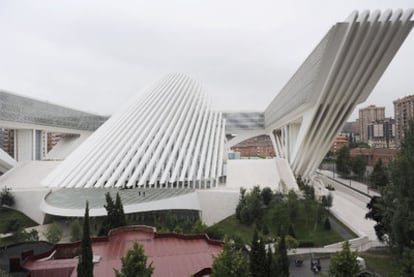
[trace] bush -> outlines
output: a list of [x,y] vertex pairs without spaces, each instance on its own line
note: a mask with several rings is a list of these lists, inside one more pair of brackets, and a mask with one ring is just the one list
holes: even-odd
[[49,225],[47,230],[45,234],[44,234],[47,240],[53,244],[54,244],[58,243],[61,240],[62,236],[62,231],[58,224],[55,222],[53,222],[53,223]]
[[82,227],[80,222],[77,218],[76,220],[72,221],[70,226],[71,232],[71,242],[73,242],[80,241],[82,237]]
[[224,232],[218,227],[213,225],[213,226],[208,227],[206,230],[207,235],[212,239],[221,240],[224,238]]
[[300,241],[298,247],[306,248],[310,247],[314,247],[315,245],[313,241]]
[[293,226],[293,224],[290,224],[289,227],[288,231],[288,235],[289,235],[294,238],[296,238],[296,236]]
[[17,240],[20,242],[24,242],[39,241],[38,231],[34,229],[33,228],[30,232],[24,231],[26,230],[21,229],[21,231],[16,234]]
[[14,233],[18,231],[21,227],[21,223],[16,219],[11,219],[9,222],[8,226],[7,227],[7,232]]
[[331,226],[329,218],[326,218],[324,222],[324,229],[327,230],[331,230]]
[[11,189],[7,187],[4,187],[0,194],[0,206],[6,205],[7,206],[12,206],[15,204],[15,200],[14,196],[11,192]]

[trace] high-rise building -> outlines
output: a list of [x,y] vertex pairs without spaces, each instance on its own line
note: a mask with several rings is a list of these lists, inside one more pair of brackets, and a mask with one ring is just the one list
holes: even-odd
[[359,110],[359,114],[360,138],[362,142],[368,142],[368,124],[374,121],[383,120],[385,117],[385,107],[378,107],[374,105],[370,105],[369,107],[363,108]]
[[407,128],[409,119],[414,118],[414,95],[410,95],[400,99],[398,99],[393,102],[394,104],[394,109],[396,125],[396,141],[397,145],[400,145],[401,141],[404,136],[404,129]]
[[58,133],[47,133],[47,152],[51,151],[55,145],[59,142],[62,137],[64,137],[64,134]]
[[368,143],[371,147],[376,148],[395,148],[395,120],[391,118],[386,118],[383,120],[374,121],[368,124]]
[[12,157],[14,157],[14,130],[12,129],[0,128],[0,148],[10,155]]

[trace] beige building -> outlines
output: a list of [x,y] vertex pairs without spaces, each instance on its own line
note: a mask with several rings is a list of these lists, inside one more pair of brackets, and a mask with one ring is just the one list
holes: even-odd
[[404,136],[404,130],[408,125],[409,118],[410,119],[414,117],[414,95],[410,95],[400,99],[398,99],[393,102],[394,104],[395,121],[396,137],[396,141],[397,145],[400,145],[401,140]]
[[385,117],[385,107],[378,107],[374,105],[370,105],[369,107],[363,108],[359,110],[359,114],[360,138],[362,142],[368,142],[368,124],[374,121],[383,120]]

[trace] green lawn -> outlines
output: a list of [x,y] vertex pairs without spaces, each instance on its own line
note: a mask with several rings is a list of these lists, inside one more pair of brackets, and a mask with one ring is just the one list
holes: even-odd
[[398,271],[399,265],[398,267],[398,262],[395,257],[393,257],[388,251],[384,250],[382,251],[369,251],[358,253],[358,255],[364,258],[366,262],[368,269],[377,273],[383,276],[399,276],[395,275]]
[[0,207],[0,233],[7,233],[7,229],[11,220],[16,219],[17,219],[21,226],[24,228],[30,227],[38,225],[38,224],[22,213],[13,209],[8,208],[4,207]]
[[[298,208],[298,212],[296,216],[296,220],[292,223],[296,237],[301,242],[312,242],[316,246],[321,246],[338,242],[343,241],[343,239],[335,230],[325,230],[323,224],[317,224],[315,229],[315,220],[306,212],[305,207],[300,204]],[[244,243],[250,243],[252,239],[255,228],[254,224],[247,226],[242,224],[236,219],[235,214],[214,225],[216,227],[222,230],[226,234],[231,237],[236,236],[240,237]],[[270,239],[276,237],[279,226],[278,227],[277,215],[273,208],[266,208],[264,215],[264,224],[269,228],[269,234],[264,236],[265,239]],[[281,219],[282,221],[287,219]]]

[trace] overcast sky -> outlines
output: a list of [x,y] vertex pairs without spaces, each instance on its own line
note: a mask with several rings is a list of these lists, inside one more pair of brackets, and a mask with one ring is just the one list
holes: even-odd
[[[221,110],[264,110],[334,23],[345,20],[353,10],[399,8],[414,8],[413,0],[372,1],[360,0],[247,1],[237,0],[140,1],[76,1],[34,0],[30,1],[0,0],[0,89],[91,112],[109,115],[116,111],[118,106],[139,94],[144,87],[171,72],[184,72],[199,81],[212,97],[216,107]],[[386,115],[393,115],[392,100],[414,93],[414,33],[412,31],[364,105],[373,104],[386,106]]]

